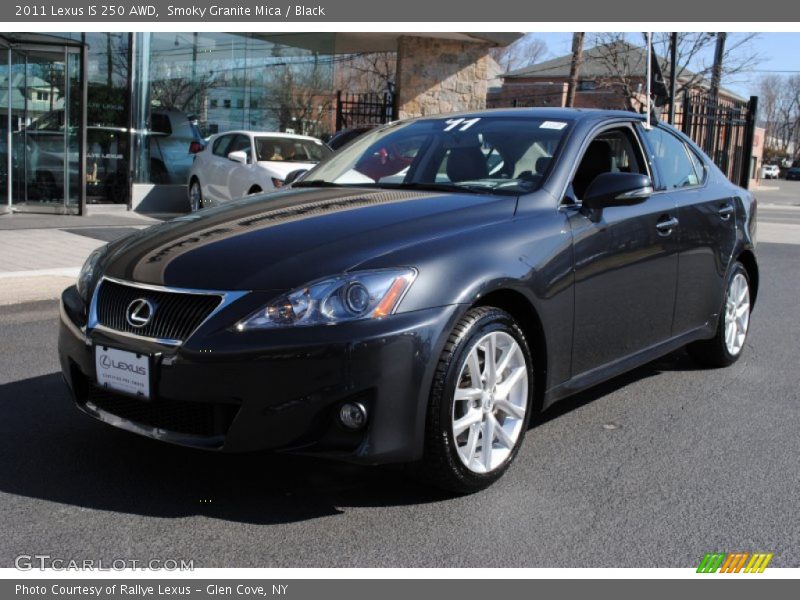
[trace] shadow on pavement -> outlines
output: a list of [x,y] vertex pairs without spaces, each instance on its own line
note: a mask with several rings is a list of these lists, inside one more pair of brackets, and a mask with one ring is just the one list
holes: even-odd
[[200,514],[213,518],[257,524],[282,523],[301,521],[341,513],[338,507],[416,504],[444,500],[448,496],[413,481],[398,469],[364,467],[310,458],[270,453],[233,455],[199,451],[171,446],[111,428],[84,415],[74,407],[59,374],[54,373],[0,386],[0,491],[88,508],[159,517],[181,517]]
[[577,409],[599,398],[610,394],[634,382],[652,377],[666,371],[690,371],[703,370],[689,357],[684,348],[640,367],[567,398],[560,400],[542,413],[531,422],[531,428],[544,423]]
[[[446,500],[448,495],[413,481],[400,468],[355,466],[331,461],[272,453],[229,455],[178,448],[143,438],[100,424],[75,409],[59,374],[55,373],[0,385],[0,491],[85,508],[167,518],[203,515],[213,518],[257,524],[288,523],[339,514],[343,508],[418,504]],[[553,419],[632,382],[665,371],[693,368],[688,357],[676,353],[559,403],[544,413],[539,422]]]

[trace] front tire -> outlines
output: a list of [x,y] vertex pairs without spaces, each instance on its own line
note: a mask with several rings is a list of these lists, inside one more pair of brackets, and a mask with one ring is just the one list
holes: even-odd
[[697,362],[705,366],[714,367],[726,367],[737,361],[742,353],[749,329],[750,315],[752,309],[750,281],[746,270],[741,262],[736,262],[730,272],[726,287],[725,301],[718,321],[716,334],[712,339],[695,342],[688,346],[688,352]]
[[197,179],[192,179],[190,184],[188,193],[191,212],[195,212],[203,208],[203,198],[201,185]]
[[527,429],[533,402],[533,364],[525,335],[512,316],[503,310],[491,307],[471,309],[456,325],[447,342],[438,363],[432,387],[427,416],[424,456],[418,470],[427,482],[446,490],[462,494],[473,493],[489,486],[500,478],[508,468],[518,452]]

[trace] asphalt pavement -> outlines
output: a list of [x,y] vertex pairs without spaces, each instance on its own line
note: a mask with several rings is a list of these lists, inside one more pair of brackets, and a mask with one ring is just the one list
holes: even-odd
[[[494,487],[473,496],[453,498],[419,484],[397,468],[368,468],[280,454],[220,455],[167,446],[108,427],[80,414],[71,404],[60,377],[56,353],[57,307],[55,300],[0,306],[0,567],[12,566],[16,555],[40,553],[63,559],[193,559],[195,567],[383,567],[406,566],[439,567],[696,567],[705,552],[773,552],[772,566],[800,566],[800,399],[798,367],[800,321],[796,318],[800,285],[800,183],[782,181],[758,194],[761,239],[790,243],[760,243],[761,288],[745,353],[736,365],[722,370],[700,370],[680,351],[552,407],[529,432],[514,467]],[[132,226],[128,223],[69,221],[75,239],[106,240]]]
[[56,304],[51,301],[2,307],[0,320],[0,566],[12,566],[16,555],[42,553],[67,559],[193,559],[195,567],[400,566],[449,567],[597,566],[636,567],[694,567],[707,551],[774,552],[773,566],[800,566],[800,520],[798,348],[800,321],[796,318],[799,284],[800,245],[760,244],[762,285],[745,354],[735,366],[719,370],[699,370],[681,351],[553,407],[529,433],[514,466],[494,487],[473,496],[452,498],[418,484],[397,468],[369,468],[277,454],[226,456],[171,447],[107,427],[82,415],[71,405],[61,381],[56,358]]

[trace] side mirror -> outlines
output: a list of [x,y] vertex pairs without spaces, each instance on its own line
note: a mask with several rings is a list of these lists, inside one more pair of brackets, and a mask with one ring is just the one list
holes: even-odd
[[646,175],[622,172],[614,172],[612,173],[604,173],[596,177],[587,188],[582,201],[583,206],[593,209],[599,209],[607,207],[636,205],[643,202],[653,194],[652,180]]
[[288,173],[284,181],[284,185],[289,185],[297,180],[309,170],[307,169],[298,169]]
[[243,164],[247,165],[248,161],[248,156],[246,152],[242,151],[233,151],[235,152],[230,152],[227,156],[229,160]]

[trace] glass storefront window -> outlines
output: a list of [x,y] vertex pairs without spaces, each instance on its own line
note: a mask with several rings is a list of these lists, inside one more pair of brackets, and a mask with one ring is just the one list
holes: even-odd
[[91,32],[87,33],[63,33],[64,37],[82,42],[87,48],[87,65],[88,93],[87,114],[86,184],[87,204],[108,203],[127,204],[129,191],[129,89],[129,46],[130,34],[115,32],[106,33]]
[[190,33],[135,33],[133,94],[141,108],[134,112],[134,127],[138,131],[135,174],[137,183],[185,184],[195,151],[203,148],[209,135],[237,129],[271,132],[284,131],[319,136],[333,131],[333,94],[334,34],[274,34]]
[[[75,208],[85,193],[87,203],[131,203],[131,183],[184,185],[195,154],[204,147],[210,135],[237,129],[270,132],[291,132],[321,137],[335,130],[334,52],[335,33],[285,34],[190,32],[166,33],[74,32],[54,34],[12,34],[19,37],[39,39],[42,49],[20,53],[16,37],[13,45],[0,42],[3,59],[0,63],[0,133],[0,206],[45,206]],[[87,166],[81,175],[82,159]],[[80,146],[85,133],[86,147]]]

